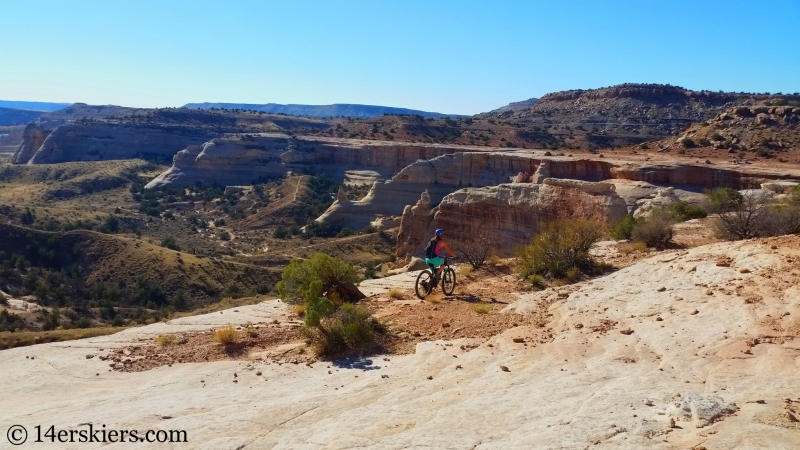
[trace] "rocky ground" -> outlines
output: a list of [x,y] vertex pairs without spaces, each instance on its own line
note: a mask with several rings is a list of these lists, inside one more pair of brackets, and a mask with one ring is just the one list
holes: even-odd
[[[515,281],[503,274],[483,279],[481,297],[496,294],[489,313],[477,314],[466,291],[452,299],[422,303],[410,297],[411,274],[376,280],[363,287],[385,322],[420,331],[413,352],[301,364],[265,354],[263,349],[236,358],[209,356],[209,362],[179,362],[134,372],[112,370],[113,361],[99,359],[120,350],[151,344],[158,335],[203,333],[227,324],[254,324],[265,336],[298,321],[283,303],[272,301],[125,330],[115,335],[1,351],[0,368],[7,389],[0,401],[2,423],[78,430],[89,423],[122,429],[187,429],[188,448],[518,448],[791,449],[800,446],[798,426],[800,335],[800,237],[792,236],[671,250],[632,263],[605,276],[571,285],[511,294]],[[453,330],[482,322],[488,325],[485,333],[459,334]],[[276,343],[276,348],[294,352],[302,342]],[[73,448],[62,444],[45,444],[42,448]]]

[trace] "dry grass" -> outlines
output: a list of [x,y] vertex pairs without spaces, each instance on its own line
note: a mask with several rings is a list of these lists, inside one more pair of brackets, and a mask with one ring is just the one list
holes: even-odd
[[501,259],[498,255],[493,255],[488,259],[488,264],[492,265],[493,266],[503,265],[505,260]]
[[229,325],[222,328],[216,330],[213,335],[213,340],[223,345],[229,345],[237,343],[239,340],[239,334],[233,325]]
[[491,305],[485,302],[481,302],[474,305],[473,305],[472,309],[479,315],[488,314],[492,309]]
[[471,266],[467,265],[462,265],[457,268],[457,273],[458,277],[463,279],[468,277],[472,274],[473,270]]
[[433,304],[437,304],[442,302],[444,295],[440,290],[436,290],[438,291],[432,292],[427,296],[426,295],[425,301]]
[[39,331],[0,332],[0,349],[6,349],[44,343],[65,341],[100,336],[111,334],[124,330],[124,328],[106,327],[100,327],[96,328],[74,329],[63,330]]
[[172,334],[163,334],[155,337],[155,343],[159,346],[167,346],[176,344],[178,339],[176,335]]
[[305,305],[293,305],[291,309],[291,312],[295,315],[302,317],[305,315]]
[[389,290],[388,295],[389,297],[393,299],[400,300],[405,298],[405,294],[398,288],[393,288]]
[[244,329],[245,332],[249,337],[254,338],[258,336],[258,333],[254,326],[249,324]]
[[643,242],[632,242],[630,243],[622,244],[618,246],[618,251],[622,254],[627,255],[634,252],[645,252],[647,249],[647,245]]

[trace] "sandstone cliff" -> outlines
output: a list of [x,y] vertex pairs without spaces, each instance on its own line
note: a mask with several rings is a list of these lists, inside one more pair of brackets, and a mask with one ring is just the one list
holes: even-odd
[[44,164],[78,161],[129,159],[139,157],[164,159],[172,157],[175,153],[191,144],[199,144],[217,135],[216,131],[184,126],[136,126],[99,122],[79,123],[75,122],[60,126],[53,130],[27,160],[26,153],[31,147],[21,148],[15,163]]
[[329,138],[297,137],[276,133],[263,133],[255,135],[246,134],[214,139],[202,145],[187,147],[175,156],[172,167],[149,183],[148,187],[164,186],[170,184],[190,184],[196,181],[213,182],[225,185],[249,183],[262,176],[282,175],[290,171],[331,177],[359,183],[369,183],[379,179],[389,178],[405,167],[419,160],[432,158],[457,151],[457,147],[418,144]]
[[48,134],[42,127],[35,123],[31,123],[26,126],[22,137],[23,141],[12,157],[11,163],[16,164],[24,164],[28,162],[36,151],[40,148]]
[[503,257],[512,256],[518,247],[528,242],[542,224],[560,218],[587,218],[609,223],[622,219],[627,213],[627,207],[623,199],[616,195],[614,185],[574,180],[546,178],[542,184],[505,184],[490,187],[461,189],[444,197],[436,209],[429,209],[430,198],[424,193],[416,205],[406,207],[402,217],[398,239],[397,256],[402,257],[408,255],[421,256],[424,245],[436,228],[445,228],[451,247],[481,238],[492,244],[496,254]]
[[[492,152],[468,152],[442,156],[429,160],[417,161],[402,170],[390,180],[375,183],[369,195],[358,202],[343,202],[335,204],[318,219],[333,224],[358,229],[367,225],[378,215],[389,216],[401,214],[405,205],[413,205],[424,191],[428,191],[431,204],[435,206],[447,195],[462,188],[492,186],[513,180],[538,183],[547,178],[562,178],[588,181],[621,180],[640,181],[655,185],[669,185],[700,192],[705,188],[730,187],[738,189],[757,188],[763,183],[772,180],[787,178],[800,178],[800,173],[779,173],[751,168],[681,164],[663,164],[612,162],[601,159],[576,159],[565,157],[542,157],[540,153],[521,151],[496,151]],[[635,190],[625,197],[631,207],[638,199],[654,196],[655,191],[642,191],[638,198]]]

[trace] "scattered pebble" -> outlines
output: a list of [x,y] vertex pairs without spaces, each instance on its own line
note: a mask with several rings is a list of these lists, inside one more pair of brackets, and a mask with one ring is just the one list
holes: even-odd
[[505,372],[510,372],[510,370],[507,366],[502,365],[501,364],[500,369]]

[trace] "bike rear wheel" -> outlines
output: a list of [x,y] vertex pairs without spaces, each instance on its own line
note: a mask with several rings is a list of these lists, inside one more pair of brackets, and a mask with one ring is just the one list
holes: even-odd
[[428,270],[423,270],[418,276],[416,280],[415,287],[415,293],[418,298],[423,299],[432,291],[433,287],[433,277],[432,273]]
[[442,289],[445,295],[452,295],[454,291],[456,284],[456,276],[455,272],[452,268],[448,267],[444,270],[442,281]]

